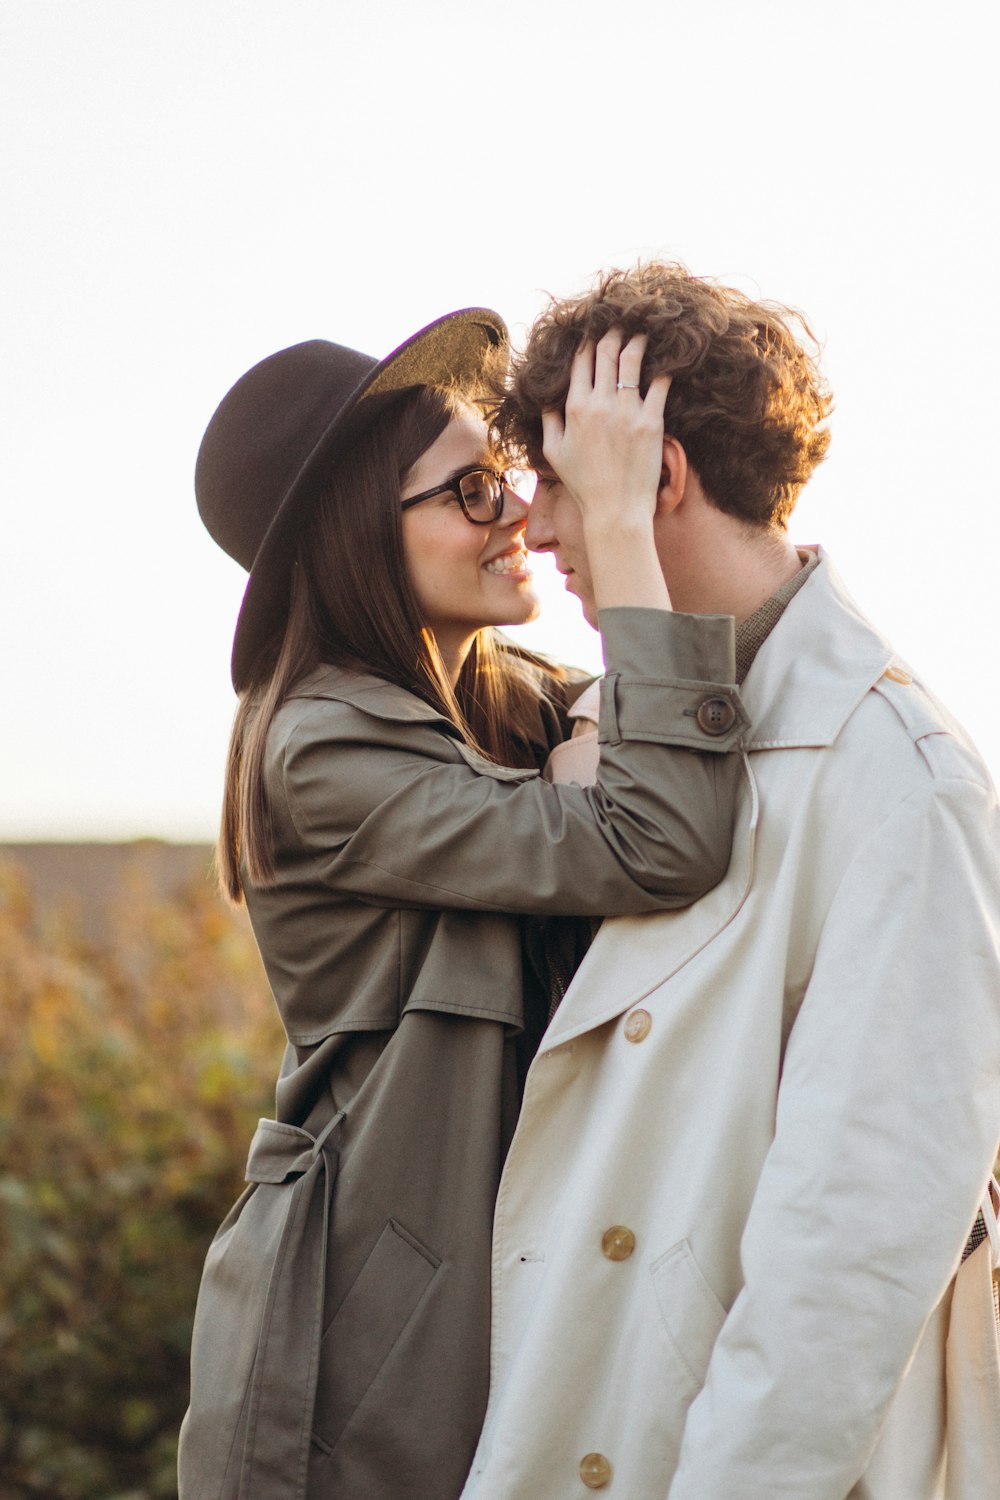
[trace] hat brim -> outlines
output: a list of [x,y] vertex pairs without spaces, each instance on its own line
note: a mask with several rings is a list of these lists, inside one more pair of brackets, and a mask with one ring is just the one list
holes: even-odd
[[256,553],[243,598],[235,632],[231,665],[232,682],[238,694],[252,683],[255,665],[287,613],[290,568],[299,532],[310,501],[314,498],[318,479],[340,451],[378,414],[385,404],[372,398],[391,395],[419,385],[463,385],[474,381],[493,350],[507,346],[508,328],[497,314],[488,309],[472,308],[451,313],[420,330],[372,368],[340,407],[292,481]]

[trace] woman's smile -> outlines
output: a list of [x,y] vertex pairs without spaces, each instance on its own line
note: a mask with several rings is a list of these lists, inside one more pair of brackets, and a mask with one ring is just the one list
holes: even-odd
[[494,575],[508,578],[518,582],[530,580],[532,576],[527,551],[521,544],[496,555],[483,565],[485,571]]
[[[469,522],[457,498],[446,491],[403,512],[402,521],[406,566],[424,625],[433,632],[442,657],[453,674],[459,669],[476,632],[486,627],[523,624],[535,617],[539,609],[523,535],[529,507],[511,488],[504,486],[502,513],[486,525]],[[496,460],[489,447],[487,427],[474,409],[468,408],[455,417],[404,478],[401,499],[423,492],[478,464],[492,470]]]

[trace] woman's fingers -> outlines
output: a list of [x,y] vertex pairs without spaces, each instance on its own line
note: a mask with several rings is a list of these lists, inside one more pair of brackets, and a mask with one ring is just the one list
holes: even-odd
[[662,420],[664,414],[665,404],[671,386],[672,378],[670,374],[664,373],[654,377],[650,383],[643,403],[644,409],[652,416]]
[[647,523],[654,513],[662,474],[663,414],[671,379],[666,373],[653,377],[644,396],[640,388],[641,372],[648,341],[643,333],[626,339],[621,329],[615,327],[595,343],[583,343],[574,357],[564,409],[545,412],[542,418],[543,456],[578,502],[586,520],[602,526],[630,526],[640,519]]
[[616,327],[604,334],[597,344],[594,353],[594,363],[592,387],[595,395],[601,397],[613,395],[620,377],[618,372],[624,337],[622,330]]
[[567,406],[577,400],[584,399],[594,388],[595,345],[591,340],[586,340],[579,346],[572,360],[566,402]]
[[632,391],[639,392],[642,362],[648,341],[646,334],[639,334],[631,337],[627,343],[620,350],[616,368],[616,388],[618,392],[626,393]]
[[626,339],[621,330],[615,327],[594,344],[583,344],[574,357],[564,411],[547,411],[542,418],[543,456],[576,500],[584,514],[603,525],[632,525],[637,518],[650,519],[655,507],[662,467],[663,411],[670,379],[664,375],[654,378],[645,397],[640,394],[641,367],[648,343],[645,334]]
[[547,462],[555,469],[560,446],[564,436],[565,428],[563,413],[556,409],[549,409],[542,412],[541,417],[543,441],[542,446],[543,455]]
[[631,336],[626,343],[622,329],[613,326],[596,344],[589,340],[582,343],[573,357],[566,401],[567,407],[586,405],[592,396],[609,396],[622,391],[639,390],[642,363],[648,341],[647,335],[642,333]]
[[622,393],[639,391],[642,365],[648,341],[647,335],[642,333],[631,336],[626,342],[623,330],[614,326],[594,345],[589,342],[582,345],[574,357],[567,396],[567,407],[586,406],[591,398],[610,399]]

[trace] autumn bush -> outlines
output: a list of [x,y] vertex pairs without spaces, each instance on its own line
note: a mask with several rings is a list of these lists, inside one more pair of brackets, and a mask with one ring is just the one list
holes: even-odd
[[186,1404],[188,1350],[198,1279],[207,1244],[241,1184],[248,1143],[258,1115],[271,1113],[272,1087],[281,1045],[280,1030],[249,931],[221,905],[208,878],[194,881],[167,899],[155,893],[137,864],[114,898],[109,941],[94,942],[63,914],[39,911],[18,868],[0,862],[0,1384],[0,1500],[158,1500],[175,1495],[176,1434]]

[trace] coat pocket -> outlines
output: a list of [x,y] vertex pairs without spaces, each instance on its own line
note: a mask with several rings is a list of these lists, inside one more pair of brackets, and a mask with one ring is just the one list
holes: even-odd
[[323,1452],[331,1452],[396,1344],[439,1267],[441,1261],[396,1221],[389,1220],[357,1277],[324,1333],[313,1423],[313,1444]]
[[677,1357],[694,1394],[703,1384],[714,1345],[726,1316],[726,1311],[716,1296],[694,1258],[689,1241],[683,1240],[670,1248],[651,1265],[650,1269],[663,1328],[670,1346]]

